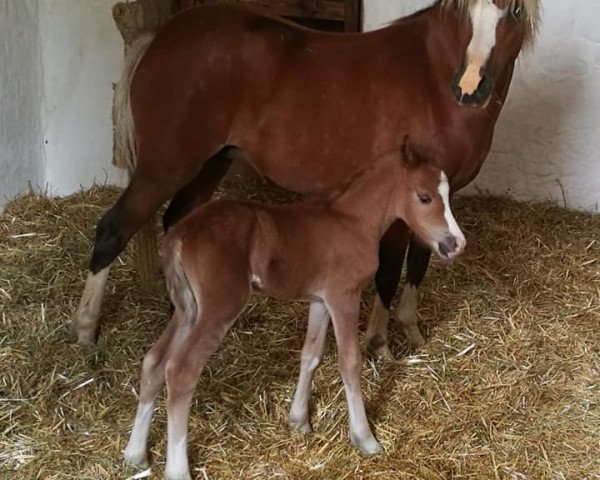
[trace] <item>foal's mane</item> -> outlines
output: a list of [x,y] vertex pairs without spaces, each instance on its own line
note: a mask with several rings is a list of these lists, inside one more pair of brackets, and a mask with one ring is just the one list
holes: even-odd
[[[526,26],[525,45],[527,46],[532,43],[538,31],[540,19],[540,0],[505,0],[505,6],[511,10],[519,6],[525,11],[520,21],[525,22]],[[414,13],[414,14],[395,20],[394,24],[399,23],[408,19],[419,16],[439,6],[446,10],[455,9],[463,16],[466,21],[469,17],[469,7],[478,0],[439,0],[432,5]]]

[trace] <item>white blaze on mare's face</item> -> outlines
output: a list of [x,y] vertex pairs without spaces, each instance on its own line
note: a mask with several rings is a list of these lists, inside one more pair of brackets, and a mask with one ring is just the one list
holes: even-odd
[[438,191],[443,201],[444,207],[444,217],[450,232],[456,239],[459,245],[463,247],[466,242],[465,238],[456,221],[451,211],[449,199],[449,192],[450,190],[447,175],[442,171],[440,175],[440,183],[438,187]]
[[467,49],[467,66],[459,84],[463,94],[468,95],[475,93],[481,80],[480,70],[486,64],[495,45],[496,41],[496,31],[498,23],[507,13],[507,9],[501,9],[491,0],[478,0],[469,7],[469,11],[472,28],[472,37]]

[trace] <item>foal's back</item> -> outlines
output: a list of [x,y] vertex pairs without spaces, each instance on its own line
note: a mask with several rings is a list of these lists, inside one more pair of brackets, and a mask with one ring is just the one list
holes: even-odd
[[311,298],[334,284],[341,286],[345,283],[357,285],[366,281],[373,272],[375,250],[365,237],[355,219],[337,211],[324,204],[299,204],[288,206],[277,206],[222,198],[198,208],[169,231],[167,238],[167,248],[174,248],[175,241],[181,241],[182,262],[191,283],[199,282],[197,292],[204,292],[245,281],[273,296],[291,299]]

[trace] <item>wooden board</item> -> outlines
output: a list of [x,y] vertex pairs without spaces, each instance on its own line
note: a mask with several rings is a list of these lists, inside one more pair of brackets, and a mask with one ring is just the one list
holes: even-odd
[[245,5],[274,14],[299,20],[308,19],[339,22],[344,30],[350,32],[360,30],[361,7],[360,0],[181,0],[181,9],[198,5],[215,4],[236,4]]

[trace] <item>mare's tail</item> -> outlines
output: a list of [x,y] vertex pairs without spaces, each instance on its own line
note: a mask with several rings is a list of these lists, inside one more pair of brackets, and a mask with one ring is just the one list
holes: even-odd
[[[127,170],[130,179],[136,169],[137,159],[137,152],[135,142],[135,129],[130,100],[130,89],[133,77],[139,63],[154,38],[155,33],[145,33],[138,38],[126,49],[125,64],[122,76],[116,88],[113,107],[114,131],[114,155],[113,162],[116,166]],[[157,244],[155,228],[155,214],[134,238],[134,259],[139,276],[143,283],[150,283],[157,278]]]
[[125,57],[125,66],[120,80],[116,88],[113,110],[115,127],[114,132],[114,144],[115,154],[114,161],[115,165],[128,171],[131,177],[135,169],[137,158],[135,143],[135,131],[130,100],[130,88],[134,74],[140,61],[154,38],[155,33],[146,33],[137,38],[127,49]]

